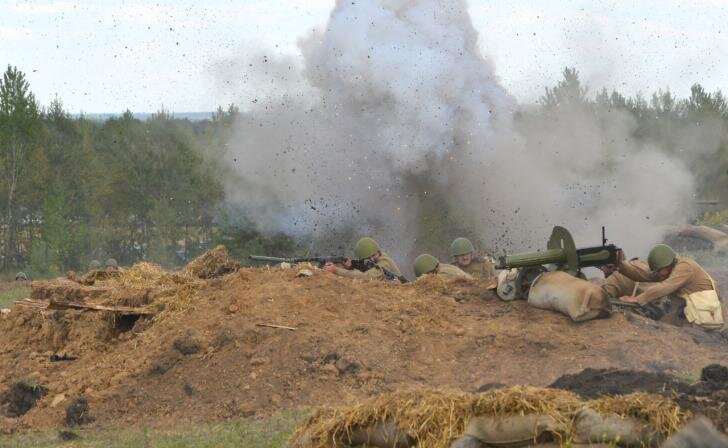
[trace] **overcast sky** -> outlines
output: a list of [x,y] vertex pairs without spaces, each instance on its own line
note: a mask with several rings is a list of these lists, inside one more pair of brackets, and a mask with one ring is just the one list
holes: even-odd
[[[210,111],[223,104],[236,103],[244,108],[252,93],[226,84],[220,74],[220,66],[245,67],[248,59],[262,55],[289,54],[300,58],[296,39],[325,24],[334,0],[140,1],[0,1],[0,63],[13,65],[26,72],[33,91],[44,106],[57,94],[69,111],[93,113],[125,111],[152,112],[164,107],[177,112]],[[534,102],[546,87],[556,83],[564,66],[575,66],[593,91],[606,87],[631,95],[640,91],[646,94],[667,86],[680,97],[688,96],[691,83],[699,82],[711,91],[719,88],[728,92],[728,0],[697,0],[686,2],[667,0],[602,1],[590,0],[469,0],[470,10],[484,56],[492,60],[502,84],[522,102]]]

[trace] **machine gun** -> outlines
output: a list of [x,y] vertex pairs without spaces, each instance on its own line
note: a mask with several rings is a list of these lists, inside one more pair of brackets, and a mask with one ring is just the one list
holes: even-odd
[[250,255],[249,260],[278,263],[286,262],[292,264],[307,262],[312,263],[316,263],[321,268],[328,263],[337,264],[343,264],[347,261],[350,261],[353,269],[363,272],[373,268],[380,268],[387,280],[397,280],[403,283],[409,282],[405,277],[388,270],[376,264],[373,260],[367,259],[361,260],[357,260],[342,256],[321,256],[293,258],[285,258],[264,256]]
[[612,244],[607,244],[605,233],[605,227],[602,227],[602,245],[584,248],[576,248],[573,238],[568,230],[560,226],[555,226],[549,239],[545,251],[508,255],[500,257],[497,269],[506,269],[517,268],[521,269],[515,279],[516,297],[526,298],[532,282],[536,277],[547,270],[544,265],[555,264],[557,269],[578,277],[585,278],[580,269],[587,267],[597,267],[618,263],[618,254],[621,249]]

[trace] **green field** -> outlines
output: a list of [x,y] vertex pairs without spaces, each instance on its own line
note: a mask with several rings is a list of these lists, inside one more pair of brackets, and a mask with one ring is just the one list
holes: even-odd
[[9,438],[0,437],[0,446],[4,448],[37,447],[84,447],[135,448],[139,447],[152,448],[175,448],[179,447],[204,448],[248,447],[253,448],[282,448],[304,414],[298,413],[287,413],[263,420],[249,419],[212,425],[192,426],[183,426],[171,429],[86,430],[75,430],[71,431],[80,437],[74,441],[62,441],[58,431],[13,436]]
[[13,287],[5,289],[0,289],[0,308],[10,308],[14,301],[22,299],[28,297],[30,293],[30,287],[24,286],[19,287]]

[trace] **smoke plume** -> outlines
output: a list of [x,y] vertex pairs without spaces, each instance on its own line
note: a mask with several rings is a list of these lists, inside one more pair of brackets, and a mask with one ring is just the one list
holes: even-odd
[[402,262],[425,250],[443,257],[452,238],[469,235],[491,253],[542,249],[553,225],[563,225],[572,230],[579,246],[599,244],[600,228],[605,225],[612,240],[637,256],[660,238],[658,226],[681,222],[693,191],[693,180],[681,162],[655,147],[643,146],[630,137],[636,125],[629,115],[614,111],[598,118],[575,107],[558,107],[548,114],[526,114],[498,82],[493,68],[478,50],[478,34],[470,21],[466,1],[406,0],[338,1],[324,30],[312,33],[300,42],[304,64],[261,56],[241,66],[248,84],[259,86],[250,108],[242,114],[226,155],[234,173],[227,185],[231,204],[244,210],[262,231],[280,231],[316,240],[315,253],[353,244],[362,235],[371,235]]

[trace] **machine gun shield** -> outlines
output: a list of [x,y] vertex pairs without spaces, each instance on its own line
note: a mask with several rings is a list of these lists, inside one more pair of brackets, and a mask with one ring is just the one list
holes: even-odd
[[569,231],[565,228],[560,226],[555,226],[547,244],[547,249],[558,249],[562,250],[566,260],[560,269],[572,275],[576,275],[579,270],[579,260],[576,246],[573,238]]

